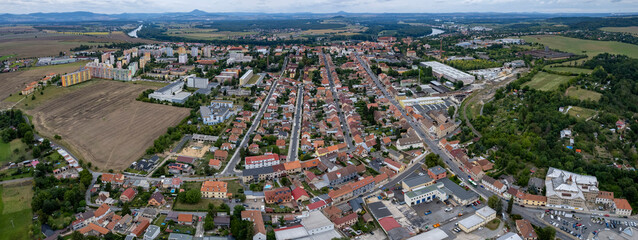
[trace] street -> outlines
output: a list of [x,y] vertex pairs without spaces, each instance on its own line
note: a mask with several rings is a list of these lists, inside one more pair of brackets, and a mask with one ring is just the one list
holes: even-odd
[[287,161],[295,161],[298,155],[299,141],[302,115],[303,107],[303,84],[298,86],[296,105],[295,103],[295,110],[293,124],[290,141],[288,154]]
[[331,67],[327,58],[330,55],[326,56],[324,52],[322,54],[323,58],[325,67],[327,72],[327,76],[329,80],[330,86],[331,91],[332,91],[336,109],[337,109],[341,124],[341,128],[344,132],[345,143],[346,142],[348,146],[348,153],[352,153],[355,149],[349,127],[347,124],[346,120],[339,103],[338,93],[335,89],[334,80],[333,82]]

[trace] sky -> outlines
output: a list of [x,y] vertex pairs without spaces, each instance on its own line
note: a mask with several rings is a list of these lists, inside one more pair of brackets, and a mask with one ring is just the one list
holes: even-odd
[[330,13],[342,11],[357,13],[402,13],[406,12],[413,13],[483,12],[532,12],[555,13],[617,13],[638,12],[638,0],[0,0],[0,12],[19,14],[39,12],[53,12],[86,11],[98,13],[149,13],[172,12],[186,12],[197,9],[209,12],[247,12],[288,13],[303,12]]

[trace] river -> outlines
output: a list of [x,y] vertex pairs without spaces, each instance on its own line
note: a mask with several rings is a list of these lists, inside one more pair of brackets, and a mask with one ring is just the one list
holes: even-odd
[[[143,26],[144,25],[140,25],[139,27],[132,31],[128,33],[129,36],[134,38],[138,38],[137,33]],[[433,31],[434,33],[434,28]]]

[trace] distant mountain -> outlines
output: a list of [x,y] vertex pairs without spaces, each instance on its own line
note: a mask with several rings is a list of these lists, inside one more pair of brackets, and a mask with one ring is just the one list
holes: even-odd
[[611,14],[589,14],[583,13],[577,14],[567,13],[569,14],[525,13],[350,13],[341,11],[334,13],[312,13],[308,12],[290,13],[254,13],[246,12],[212,13],[196,9],[189,12],[143,13],[102,14],[83,11],[71,12],[36,13],[24,14],[0,14],[0,23],[49,23],[103,21],[210,21],[235,20],[302,19],[333,18],[381,18],[395,20],[402,18],[445,18],[470,19],[484,19],[515,18],[524,19],[529,18],[536,19],[540,18],[571,17],[577,16],[582,17],[594,17],[611,16]]

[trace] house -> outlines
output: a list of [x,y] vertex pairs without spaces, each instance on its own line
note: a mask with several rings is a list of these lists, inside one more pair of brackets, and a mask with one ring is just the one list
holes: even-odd
[[443,168],[440,166],[435,166],[430,168],[429,167],[427,174],[434,180],[443,179],[441,178],[446,178],[446,175],[447,171]]
[[534,177],[530,177],[529,181],[528,182],[528,189],[532,189],[536,190],[537,193],[541,193],[543,188],[545,185],[544,181],[542,179]]
[[302,202],[310,199],[310,197],[306,191],[302,188],[301,187],[297,187],[293,190],[292,191],[292,196],[294,200],[298,202]]
[[259,145],[254,143],[250,145],[249,145],[248,149],[251,154],[258,154],[260,151]]
[[221,168],[222,164],[222,162],[220,160],[216,159],[210,159],[209,162],[208,166],[218,170]]
[[290,202],[293,200],[292,191],[287,187],[279,187],[281,188],[271,189],[273,190],[264,191],[265,199],[266,203],[271,204],[278,204],[283,203]]
[[404,158],[403,154],[397,151],[392,149],[388,149],[388,155],[392,160],[397,161],[402,161]]
[[214,159],[220,161],[224,161],[226,160],[228,156],[228,152],[223,150],[216,150],[214,153]]
[[103,184],[110,183],[118,186],[123,184],[125,179],[125,175],[119,173],[115,174],[105,173],[101,175],[101,181]]
[[104,235],[110,232],[109,230],[105,228],[94,223],[89,223],[87,226],[78,230],[79,233],[85,236],[99,236]]
[[229,197],[229,193],[227,191],[227,182],[219,181],[206,181],[204,182],[203,182],[200,190],[201,190],[202,197],[207,198],[221,198],[221,199]]
[[329,172],[323,175],[324,180],[327,180],[330,186],[334,187],[343,184],[356,178],[357,175],[356,166],[350,164],[350,165],[335,171]]
[[166,203],[164,196],[161,192],[157,191],[151,195],[151,196],[148,202],[149,205],[154,206],[160,206]]
[[388,168],[389,168],[395,172],[398,173],[404,170],[405,169],[405,165],[402,163],[397,162],[389,158],[385,158],[384,161],[384,162]]
[[336,228],[342,228],[351,226],[355,224],[358,220],[358,213],[357,215],[356,211],[345,216],[333,219],[333,223],[334,223]]
[[169,173],[177,175],[182,174],[189,174],[192,170],[192,166],[182,163],[170,163],[167,165]]
[[281,149],[284,149],[286,146],[286,141],[283,139],[280,139],[276,140],[276,146]]
[[150,225],[146,230],[146,231],[143,237],[143,240],[153,240],[157,238],[161,232],[161,230],[159,226],[154,225]]
[[599,191],[595,201],[596,204],[612,204],[614,200],[614,194],[613,192],[603,191]]
[[193,223],[193,215],[191,214],[184,214],[180,213],[178,216],[177,221],[178,219],[178,224],[183,225],[192,225]]
[[136,191],[132,188],[128,188],[122,193],[120,197],[120,201],[125,202],[129,202],[133,200],[136,195]]
[[507,187],[502,183],[498,180],[496,180],[489,176],[485,175],[482,179],[481,182],[484,186],[487,189],[500,195],[502,195],[507,189]]
[[520,220],[516,220],[516,228],[517,230],[524,240],[534,240],[538,239],[538,235],[536,233],[529,220],[522,219]]
[[253,232],[254,234],[252,239],[255,240],[266,240],[266,231],[262,215],[260,211],[254,210],[247,210],[241,212],[241,216],[242,220],[252,221],[253,223]]
[[632,208],[626,199],[622,199],[616,198],[613,201],[613,207],[615,214],[625,216],[630,216],[632,212]]

